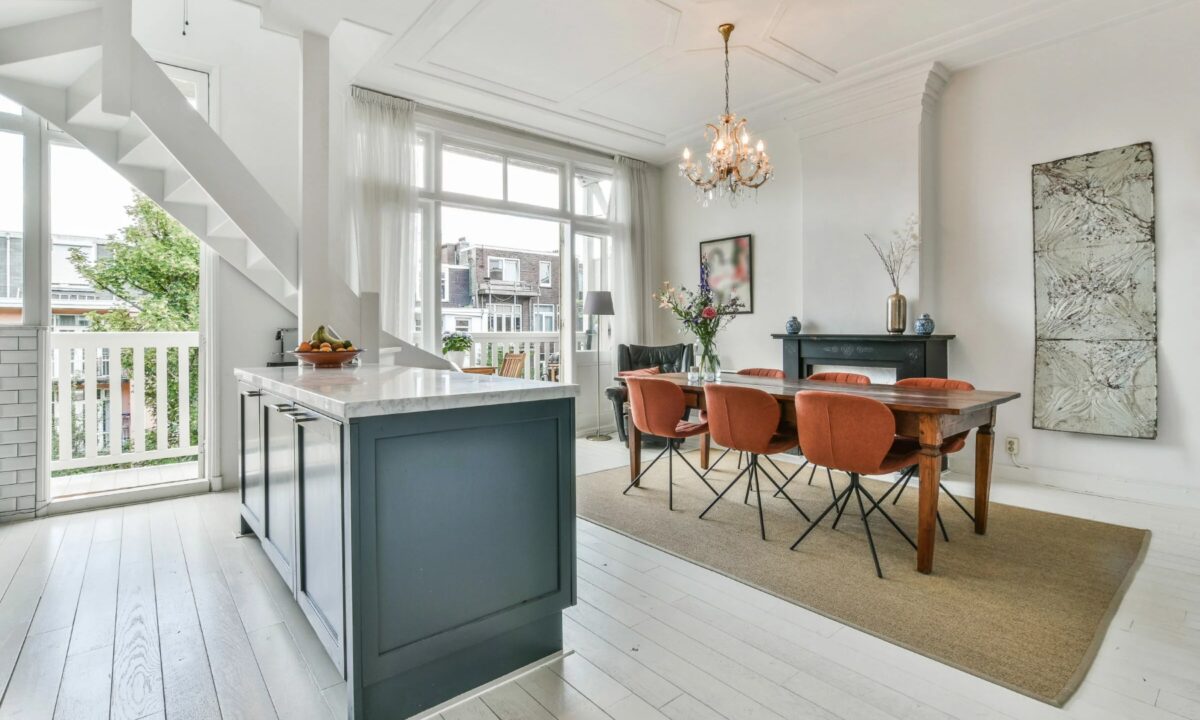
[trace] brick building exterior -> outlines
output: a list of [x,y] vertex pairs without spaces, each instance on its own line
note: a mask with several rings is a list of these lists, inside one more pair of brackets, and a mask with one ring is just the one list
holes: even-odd
[[560,291],[559,273],[560,259],[558,253],[538,252],[497,246],[479,245],[461,239],[456,242],[443,244],[441,251],[442,275],[442,311],[444,331],[464,330],[475,332],[554,332],[559,329]]

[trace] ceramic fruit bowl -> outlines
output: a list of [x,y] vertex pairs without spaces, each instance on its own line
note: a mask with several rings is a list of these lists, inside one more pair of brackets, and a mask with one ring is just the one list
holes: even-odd
[[320,368],[336,368],[344,366],[361,354],[362,349],[355,350],[327,351],[292,351],[291,354],[298,358],[301,362]]

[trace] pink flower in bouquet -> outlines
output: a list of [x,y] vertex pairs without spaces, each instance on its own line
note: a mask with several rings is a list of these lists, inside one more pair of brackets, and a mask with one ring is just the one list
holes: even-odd
[[712,319],[717,317],[717,311],[714,307],[710,306],[704,308],[701,313],[702,317],[706,319]]

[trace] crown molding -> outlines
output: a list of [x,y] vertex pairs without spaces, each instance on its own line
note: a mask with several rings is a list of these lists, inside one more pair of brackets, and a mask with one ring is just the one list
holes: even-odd
[[783,123],[791,127],[800,140],[882,117],[903,113],[911,113],[916,121],[934,111],[951,73],[937,61],[902,69],[892,73],[867,80],[824,87],[822,92],[813,93],[800,104],[782,110]]

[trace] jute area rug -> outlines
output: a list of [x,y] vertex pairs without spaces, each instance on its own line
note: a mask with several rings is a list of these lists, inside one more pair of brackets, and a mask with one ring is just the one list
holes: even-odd
[[[988,535],[974,535],[972,523],[943,495],[940,510],[951,539],[947,544],[938,534],[934,575],[922,575],[915,570],[915,552],[877,512],[869,518],[885,579],[877,579],[855,501],[834,531],[830,514],[794,552],[788,549],[807,524],[764,478],[762,482],[767,541],[761,541],[754,495],[743,505],[745,478],[701,521],[697,516],[714,496],[676,460],[675,512],[667,509],[666,461],[663,457],[637,488],[622,496],[629,477],[627,466],[578,477],[576,510],[581,517],[711,569],[853,627],[1050,704],[1061,707],[1080,684],[1150,539],[1148,531],[992,503]],[[809,487],[807,470],[787,491],[812,518],[832,500],[823,469]],[[896,506],[888,498],[886,509],[912,537],[916,527],[915,481]],[[733,452],[708,477],[719,491],[737,474]],[[888,484],[864,479],[867,489],[878,498]],[[838,491],[848,482],[845,475],[832,474]],[[789,473],[794,465],[779,463]],[[698,465],[697,452],[688,455]]]

